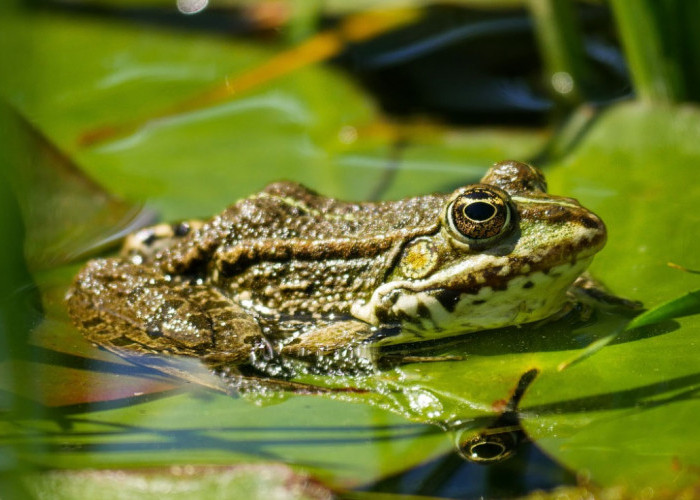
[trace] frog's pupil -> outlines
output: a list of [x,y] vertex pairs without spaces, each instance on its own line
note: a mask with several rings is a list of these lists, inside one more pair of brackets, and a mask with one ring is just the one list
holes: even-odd
[[474,221],[479,222],[487,221],[495,215],[496,211],[496,207],[489,203],[480,201],[478,201],[467,205],[464,209],[464,214],[470,219]]

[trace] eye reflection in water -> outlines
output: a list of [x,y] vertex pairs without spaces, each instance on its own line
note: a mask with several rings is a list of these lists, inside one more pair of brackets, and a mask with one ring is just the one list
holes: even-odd
[[457,451],[463,458],[472,462],[482,464],[490,464],[502,461],[513,456],[522,442],[527,439],[525,434],[520,425],[517,411],[519,403],[529,386],[537,376],[539,370],[533,369],[522,375],[515,389],[502,414],[487,428],[475,436],[468,431],[456,432],[455,441]]

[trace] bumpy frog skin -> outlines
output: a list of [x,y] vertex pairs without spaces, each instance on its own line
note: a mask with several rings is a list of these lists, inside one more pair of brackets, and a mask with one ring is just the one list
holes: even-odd
[[434,194],[396,201],[352,203],[326,198],[295,183],[278,182],[240,201],[206,222],[197,221],[146,228],[128,237],[121,256],[90,261],[77,276],[66,298],[73,322],[90,341],[118,352],[171,353],[198,357],[215,363],[238,365],[252,362],[262,354],[295,357],[333,353],[347,346],[404,343],[532,322],[557,314],[567,302],[567,291],[606,242],[606,229],[601,220],[574,200],[547,194],[544,177],[537,168],[511,161],[495,164],[478,184],[465,186],[449,194]]

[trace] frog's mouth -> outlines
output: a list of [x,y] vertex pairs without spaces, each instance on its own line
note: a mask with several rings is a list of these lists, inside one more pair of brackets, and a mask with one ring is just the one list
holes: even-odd
[[[400,324],[417,339],[424,338],[435,338],[457,334],[528,323],[546,318],[560,311],[567,300],[566,293],[573,281],[588,267],[592,257],[579,258],[573,263],[567,263],[544,270],[510,276],[495,286],[484,283],[477,289],[470,287],[464,290],[457,287],[425,287],[410,283],[392,282],[377,290],[370,301],[361,308],[353,309],[353,315],[374,324]],[[406,341],[392,338],[391,342]]]

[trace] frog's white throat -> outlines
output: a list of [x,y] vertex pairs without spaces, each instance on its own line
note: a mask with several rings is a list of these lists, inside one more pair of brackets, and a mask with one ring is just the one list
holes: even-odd
[[[352,315],[374,325],[382,324],[378,316],[395,318],[402,326],[402,331],[399,335],[384,339],[383,344],[397,343],[446,337],[458,334],[522,324],[544,319],[560,311],[567,300],[566,293],[572,283],[588,266],[593,257],[589,257],[553,267],[546,272],[538,271],[512,277],[505,288],[497,290],[485,285],[476,293],[461,293],[450,308],[443,305],[430,288],[417,289],[414,282],[398,281],[386,283],[377,289],[368,302],[357,301],[352,307]],[[386,301],[393,296],[390,306]]]

